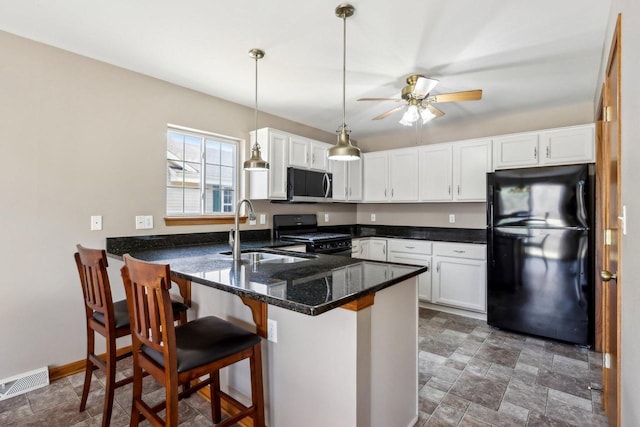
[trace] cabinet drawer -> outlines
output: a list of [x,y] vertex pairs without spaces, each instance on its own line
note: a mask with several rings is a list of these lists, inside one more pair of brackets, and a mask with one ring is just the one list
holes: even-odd
[[444,243],[434,243],[433,250],[434,255],[462,258],[485,260],[486,258],[486,245],[476,244],[445,243]]
[[388,261],[397,263],[418,265],[423,266],[430,264],[431,256],[424,254],[420,254],[400,253],[390,252],[388,256]]
[[411,253],[429,255],[432,253],[432,242],[418,240],[402,239],[388,239],[388,249],[390,254],[394,252]]

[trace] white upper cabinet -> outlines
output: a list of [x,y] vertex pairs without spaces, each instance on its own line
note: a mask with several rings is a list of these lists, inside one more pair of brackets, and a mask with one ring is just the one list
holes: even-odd
[[307,169],[312,169],[322,171],[328,171],[328,165],[327,152],[330,144],[323,143],[306,138],[293,135],[290,135],[289,148],[289,166]]
[[539,154],[539,139],[537,133],[522,133],[524,134],[511,135],[494,138],[494,162],[496,169],[503,168],[508,168],[534,166],[538,164]]
[[388,195],[390,200],[396,202],[414,202],[418,200],[418,157],[416,148],[408,148],[395,150],[389,152],[389,184],[390,192]]
[[543,164],[548,165],[582,163],[588,163],[595,162],[595,126],[593,124],[585,126],[578,126],[560,129],[544,131],[540,133],[540,144],[544,149],[542,160]]
[[341,161],[329,160],[329,169],[332,174],[333,182],[333,201],[362,201],[362,159],[351,161]]
[[491,171],[491,140],[483,139],[453,143],[439,144],[420,147],[419,152],[419,181],[420,201],[439,202],[460,201],[469,202],[486,201],[486,173]]
[[363,154],[364,167],[363,180],[363,198],[365,202],[418,202],[418,157],[416,148],[390,150]]
[[[289,135],[283,132],[268,128],[263,128],[258,130],[258,143],[260,144],[262,157],[269,162],[269,171],[261,171],[249,172],[249,197],[254,200],[263,199],[286,199],[287,195],[287,172],[289,145]],[[251,146],[253,146],[255,139],[255,131],[251,133]]]
[[494,138],[494,164],[496,169],[515,168],[533,166],[540,166],[583,163],[590,163],[595,161],[595,124],[582,125],[509,135]]
[[388,153],[384,151],[382,152],[363,153],[362,158],[364,162],[363,167],[363,198],[365,202],[386,202],[388,199],[388,178],[389,174],[388,161]]
[[453,178],[452,145],[447,143],[423,146],[419,148],[419,181],[420,201],[430,201],[439,202],[452,200]]
[[468,202],[477,202],[486,201],[486,174],[492,170],[491,166],[492,162],[492,145],[491,140],[487,139],[460,142],[453,145],[453,168],[454,200]]

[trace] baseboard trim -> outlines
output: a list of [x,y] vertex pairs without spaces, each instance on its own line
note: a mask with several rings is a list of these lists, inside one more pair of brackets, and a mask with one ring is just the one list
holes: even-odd
[[[63,365],[49,368],[49,375],[50,381],[54,381],[73,375],[77,373],[82,372],[86,369],[86,360],[82,360]],[[132,346],[128,346],[117,350],[116,352],[116,356],[119,357],[124,354],[132,351]],[[101,359],[106,360],[106,353],[98,355]]]

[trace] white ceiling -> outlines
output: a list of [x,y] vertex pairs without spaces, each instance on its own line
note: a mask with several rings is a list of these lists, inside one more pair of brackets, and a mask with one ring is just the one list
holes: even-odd
[[[0,29],[251,107],[254,103],[254,63],[247,53],[252,47],[266,50],[265,58],[259,61],[259,108],[263,111],[333,133],[342,124],[342,20],[333,13],[340,0],[235,0],[224,2],[217,0],[0,0]],[[441,81],[432,94],[483,88],[483,100],[436,105],[447,114],[427,126],[451,124],[471,116],[497,114],[593,100],[611,1],[599,0],[354,0],[355,15],[347,19],[347,65],[346,96],[347,122],[355,139],[381,133],[398,132],[406,128],[399,124],[400,112],[378,122],[371,118],[398,105],[392,102],[355,102],[360,97],[398,97],[408,74],[419,73]]]

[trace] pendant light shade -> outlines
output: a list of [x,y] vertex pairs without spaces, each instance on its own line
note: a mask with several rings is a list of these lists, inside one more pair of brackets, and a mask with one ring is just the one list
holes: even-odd
[[248,52],[250,57],[255,60],[255,139],[250,158],[244,162],[243,169],[249,171],[260,171],[269,170],[269,163],[261,158],[260,146],[258,142],[258,67],[258,60],[264,57],[264,51],[257,49],[252,49]]
[[353,6],[349,4],[341,4],[335,8],[335,15],[343,20],[343,107],[343,122],[341,128],[337,131],[338,135],[337,144],[328,150],[328,157],[330,160],[345,161],[359,160],[360,156],[360,150],[352,145],[350,142],[349,130],[346,124],[346,108],[345,104],[346,94],[346,18],[352,16],[355,10]]

